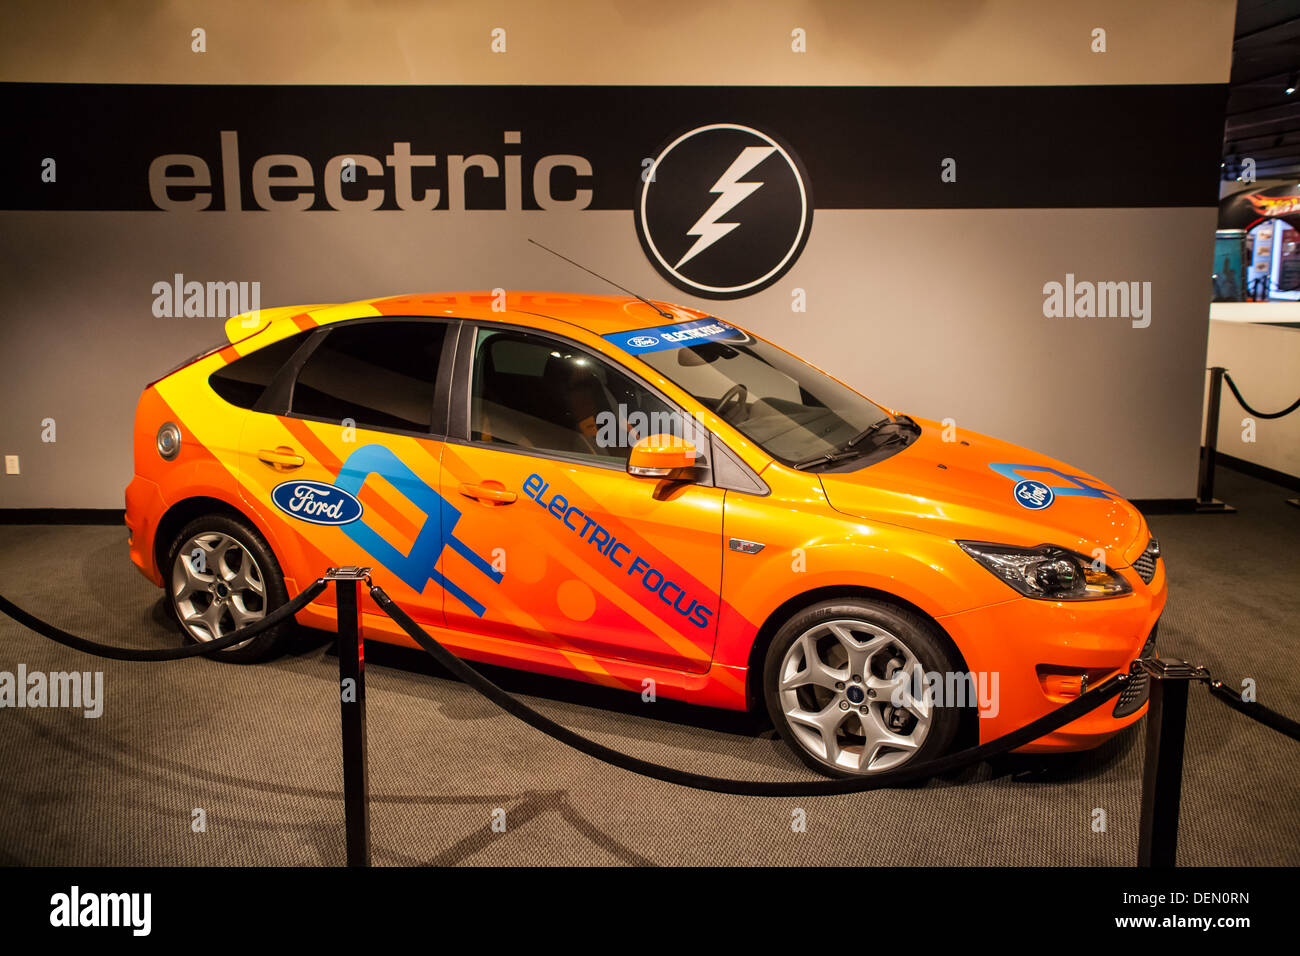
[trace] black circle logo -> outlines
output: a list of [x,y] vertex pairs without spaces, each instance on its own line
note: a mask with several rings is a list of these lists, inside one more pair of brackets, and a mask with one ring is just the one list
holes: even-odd
[[771,285],[790,269],[801,254],[812,226],[812,202],[806,178],[794,153],[767,133],[739,124],[719,123],[699,127],[679,135],[663,148],[643,178],[635,214],[638,236],[647,257],[664,278],[680,289],[705,298],[732,299],[751,295]]

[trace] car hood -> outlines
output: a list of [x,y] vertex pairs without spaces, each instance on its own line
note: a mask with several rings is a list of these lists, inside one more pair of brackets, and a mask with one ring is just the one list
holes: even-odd
[[[913,443],[890,457],[857,470],[819,473],[830,506],[840,512],[860,518],[900,525],[958,540],[977,540],[1025,546],[1052,543],[1092,556],[1101,547],[1110,567],[1125,567],[1145,524],[1141,514],[1109,485],[1059,461],[1012,444],[963,430],[945,443],[939,423],[916,419],[922,431]],[[1021,505],[1012,494],[1020,477],[1044,484],[1053,489],[1052,503],[1036,511]]]

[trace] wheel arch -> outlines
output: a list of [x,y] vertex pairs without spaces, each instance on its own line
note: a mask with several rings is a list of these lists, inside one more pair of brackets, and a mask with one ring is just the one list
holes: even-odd
[[158,522],[154,537],[154,560],[165,581],[169,570],[167,566],[168,552],[176,536],[185,525],[195,518],[209,514],[220,514],[240,519],[251,525],[261,536],[279,563],[279,558],[272,538],[255,516],[223,499],[204,495],[198,495],[180,499],[169,506]]
[[772,611],[760,627],[750,648],[747,665],[746,696],[747,707],[751,712],[760,713],[764,710],[762,680],[764,659],[774,636],[789,619],[807,608],[827,600],[848,598],[873,601],[886,604],[919,616],[931,625],[935,633],[953,655],[960,668],[969,669],[962,652],[945,628],[932,615],[913,603],[886,591],[859,585],[832,585],[812,589],[791,597]]

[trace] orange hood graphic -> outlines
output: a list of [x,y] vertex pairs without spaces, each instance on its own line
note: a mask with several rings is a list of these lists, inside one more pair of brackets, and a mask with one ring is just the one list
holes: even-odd
[[[1109,567],[1126,567],[1126,556],[1145,527],[1141,514],[1108,485],[1057,460],[993,438],[964,431],[952,442],[944,442],[938,423],[918,420],[923,433],[910,445],[888,458],[856,471],[821,474],[822,485],[833,509],[858,517],[907,527],[953,539],[990,541],[1027,547],[1049,542],[1091,556],[1097,548],[1104,550]],[[1045,484],[1054,491],[1050,503],[1036,511],[1019,504],[1014,494],[1018,478]]]

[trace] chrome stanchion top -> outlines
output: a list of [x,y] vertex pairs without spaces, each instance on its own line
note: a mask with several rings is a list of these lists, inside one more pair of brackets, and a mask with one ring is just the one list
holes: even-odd
[[332,567],[327,569],[321,580],[328,581],[365,581],[367,585],[371,584],[371,567],[346,566],[344,567]]

